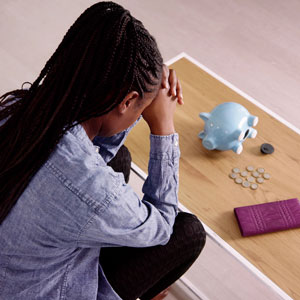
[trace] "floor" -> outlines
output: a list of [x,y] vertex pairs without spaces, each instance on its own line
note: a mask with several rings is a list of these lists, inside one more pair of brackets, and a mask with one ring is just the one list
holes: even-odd
[[[208,235],[205,247],[199,257],[193,265],[183,277],[181,281],[177,281],[171,288],[166,300],[220,300],[268,300],[278,300],[282,298],[246,267],[212,238]],[[129,183],[140,197],[142,197],[142,186],[144,181],[132,171]]]
[[[299,40],[300,28],[300,1],[296,0],[283,1],[279,0],[185,0],[117,0],[117,2],[129,9],[133,15],[142,20],[146,27],[156,38],[163,55],[166,61],[183,51],[187,53],[212,70],[299,128],[300,122],[298,115],[300,111],[300,44]],[[19,86],[24,81],[34,79],[61,40],[65,32],[82,11],[96,1],[88,0],[53,0],[49,1],[29,0],[12,0],[0,2],[0,36],[1,40],[0,53],[1,62],[0,87],[0,93]]]
[[[157,40],[165,61],[184,51],[204,65],[242,90],[295,126],[300,128],[300,44],[299,40],[300,28],[300,1],[296,0],[283,1],[277,0],[186,0],[117,0],[117,2],[129,9],[133,15],[140,19]],[[33,81],[62,38],[65,32],[82,11],[96,1],[86,0],[53,0],[49,1],[31,0],[12,0],[0,2],[0,94],[12,89],[20,87],[23,81]],[[203,293],[202,299],[276,299],[270,291],[237,265],[232,257],[220,256],[218,245],[209,242],[202,255],[202,261],[190,280],[196,279],[193,284]],[[193,299],[192,296],[181,296],[176,299]],[[208,262],[206,269],[201,265],[203,261]],[[254,279],[255,285],[249,284]]]

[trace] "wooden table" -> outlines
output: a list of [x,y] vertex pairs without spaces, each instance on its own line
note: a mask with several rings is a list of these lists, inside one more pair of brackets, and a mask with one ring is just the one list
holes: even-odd
[[[196,215],[215,232],[294,299],[300,299],[300,229],[296,229],[246,238],[241,236],[233,211],[235,207],[300,197],[300,135],[295,132],[224,84],[185,58],[182,58],[169,67],[175,69],[182,85],[185,105],[177,108],[175,119],[175,127],[180,136],[181,157],[180,162],[180,179],[179,198],[180,202]],[[246,107],[250,113],[259,117],[259,124],[255,127],[259,133],[255,139],[248,139],[243,143],[244,149],[240,156],[231,151],[210,151],[205,149],[197,135],[204,127],[204,123],[198,116],[200,112],[209,112],[217,105],[224,102],[237,102]],[[147,172],[149,145],[149,129],[145,122],[141,121],[133,130],[126,142],[132,154],[133,160],[143,171]],[[243,169],[249,165],[256,167],[263,167],[271,175],[271,179],[260,185],[256,191],[236,184],[228,176],[234,166]],[[271,143],[276,151],[271,155],[264,155],[259,152],[261,143]]]

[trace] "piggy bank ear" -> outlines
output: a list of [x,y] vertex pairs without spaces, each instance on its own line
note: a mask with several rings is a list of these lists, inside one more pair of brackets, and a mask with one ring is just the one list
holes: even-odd
[[207,113],[203,112],[199,114],[199,117],[205,121],[207,121],[210,117],[210,113]]
[[205,132],[203,131],[201,131],[198,135],[199,138],[202,139],[205,137]]
[[256,116],[250,115],[248,118],[248,124],[251,128],[252,126],[254,127],[256,126],[259,120],[260,119]]

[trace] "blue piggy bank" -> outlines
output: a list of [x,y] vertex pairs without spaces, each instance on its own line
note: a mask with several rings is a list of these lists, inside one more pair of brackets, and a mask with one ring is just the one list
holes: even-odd
[[220,150],[232,150],[239,155],[243,151],[243,147],[242,143],[248,138],[255,138],[258,132],[251,126],[256,126],[258,122],[258,117],[250,114],[247,109],[238,103],[230,102],[226,102],[217,106],[209,113],[202,112],[199,116],[205,121],[204,131],[200,132],[198,137],[202,139],[202,144],[206,149],[211,150],[215,149]]

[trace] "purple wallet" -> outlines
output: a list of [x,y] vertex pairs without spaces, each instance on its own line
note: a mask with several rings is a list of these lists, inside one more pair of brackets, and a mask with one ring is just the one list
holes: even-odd
[[248,236],[255,235],[283,230],[300,227],[300,202],[297,198],[279,201],[278,201],[255,205],[234,208],[234,210],[239,226],[242,236]]

